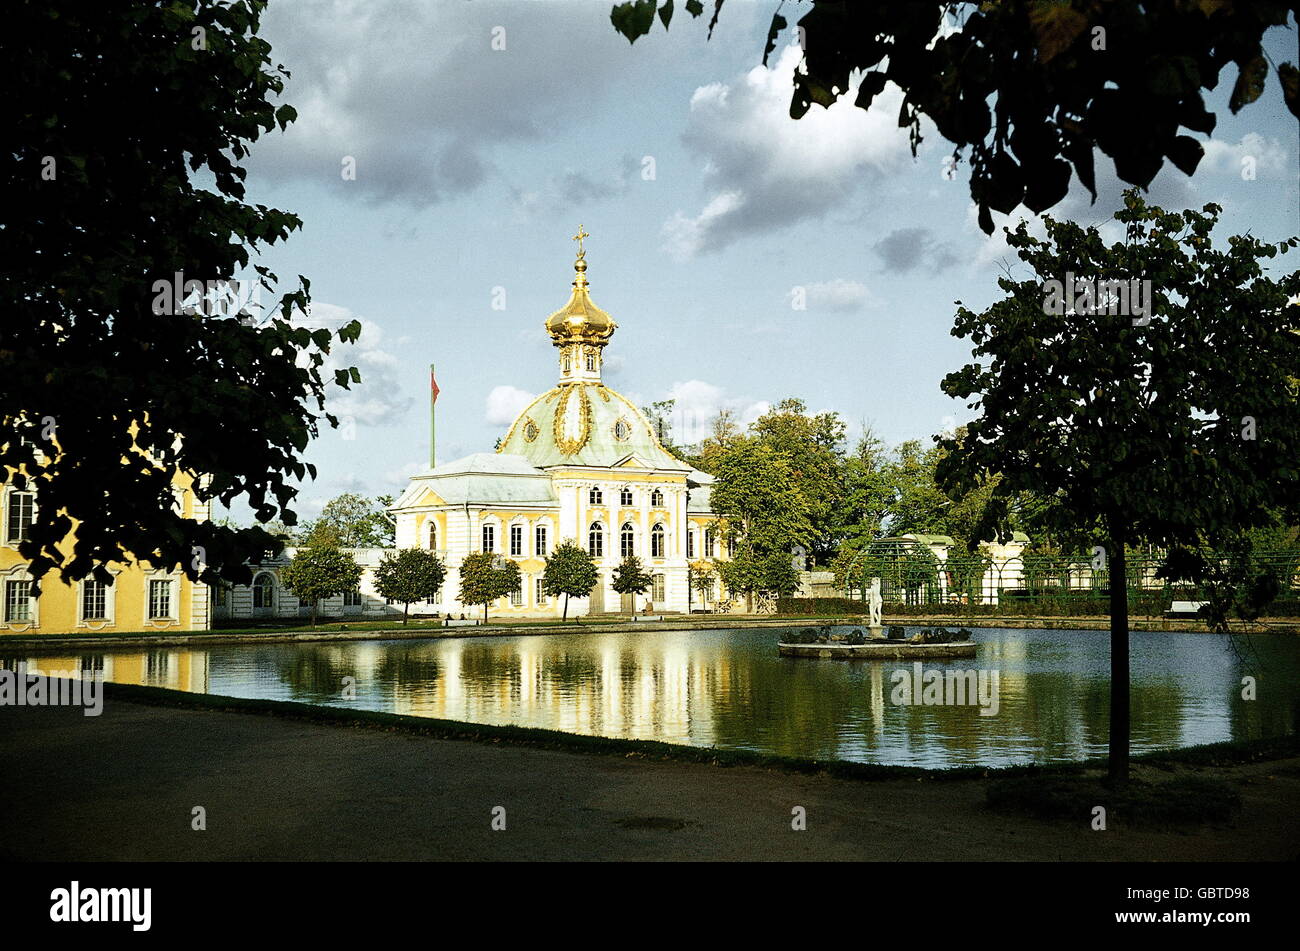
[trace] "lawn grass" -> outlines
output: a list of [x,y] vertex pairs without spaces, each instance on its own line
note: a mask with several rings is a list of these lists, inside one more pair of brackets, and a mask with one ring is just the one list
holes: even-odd
[[1070,776],[1017,777],[997,780],[987,787],[987,804],[996,812],[1087,823],[1093,822],[1095,807],[1106,808],[1106,821],[1126,826],[1174,828],[1229,820],[1241,806],[1241,794],[1229,782],[1211,777],[1188,775],[1157,782],[1132,779],[1123,788],[1110,788],[1101,778]]

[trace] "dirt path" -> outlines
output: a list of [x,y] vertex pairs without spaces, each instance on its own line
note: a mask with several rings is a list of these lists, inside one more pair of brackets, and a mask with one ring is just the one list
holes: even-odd
[[[1205,771],[1240,782],[1245,806],[1233,824],[1190,833],[1108,830],[995,815],[983,808],[985,781],[850,781],[758,769],[588,755],[301,722],[269,716],[148,706],[116,700],[96,719],[75,709],[0,707],[0,858],[26,860],[525,860],[529,859],[918,860],[1293,860],[1300,856],[1300,758]],[[807,809],[807,831],[791,831],[791,809]],[[193,807],[206,809],[207,831],[191,831]],[[506,831],[489,828],[495,806],[505,807]]]

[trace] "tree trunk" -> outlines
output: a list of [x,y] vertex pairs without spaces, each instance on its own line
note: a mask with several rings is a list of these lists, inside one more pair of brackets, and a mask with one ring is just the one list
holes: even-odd
[[1129,632],[1126,563],[1123,541],[1112,528],[1110,535],[1110,549],[1108,553],[1110,598],[1111,674],[1109,723],[1109,761],[1108,778],[1112,784],[1122,785],[1128,782],[1131,720],[1130,710]]
[[566,592],[562,618],[562,623],[567,622],[567,609],[569,601],[569,596]]
[[484,602],[483,606],[484,612],[483,619],[486,625],[488,617],[488,603]]
[[404,612],[403,625],[406,626],[408,620],[409,614],[409,602],[404,604]]

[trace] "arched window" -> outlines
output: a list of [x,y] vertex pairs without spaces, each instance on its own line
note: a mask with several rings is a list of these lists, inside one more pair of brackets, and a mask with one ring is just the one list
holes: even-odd
[[428,549],[433,550],[437,550],[437,524],[430,519],[428,531]]
[[589,504],[594,505],[599,505],[603,503],[603,495],[599,487],[592,487],[589,493]]
[[589,529],[589,554],[593,557],[603,557],[603,528],[600,522],[593,522]]
[[625,558],[634,555],[634,531],[631,522],[625,522],[620,529],[620,555]]
[[566,354],[563,358],[562,362],[564,374],[570,372],[570,357]]
[[595,357],[591,354],[587,354],[586,359],[586,369],[589,371],[595,371]]
[[656,523],[653,527],[651,533],[651,556],[654,558],[660,558],[664,557],[665,538],[664,527],[661,523]]
[[633,493],[631,489],[627,487],[625,487],[620,490],[620,505],[629,507],[633,505]]
[[656,489],[651,493],[651,507],[662,507],[664,503],[663,493],[660,490]]
[[253,609],[271,609],[274,605],[274,580],[271,574],[265,572],[258,575],[253,581]]

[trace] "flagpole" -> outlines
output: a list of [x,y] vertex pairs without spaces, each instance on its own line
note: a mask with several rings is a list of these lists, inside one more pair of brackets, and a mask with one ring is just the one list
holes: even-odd
[[438,393],[433,363],[430,363],[430,437],[429,456],[431,469],[436,467],[436,401]]

